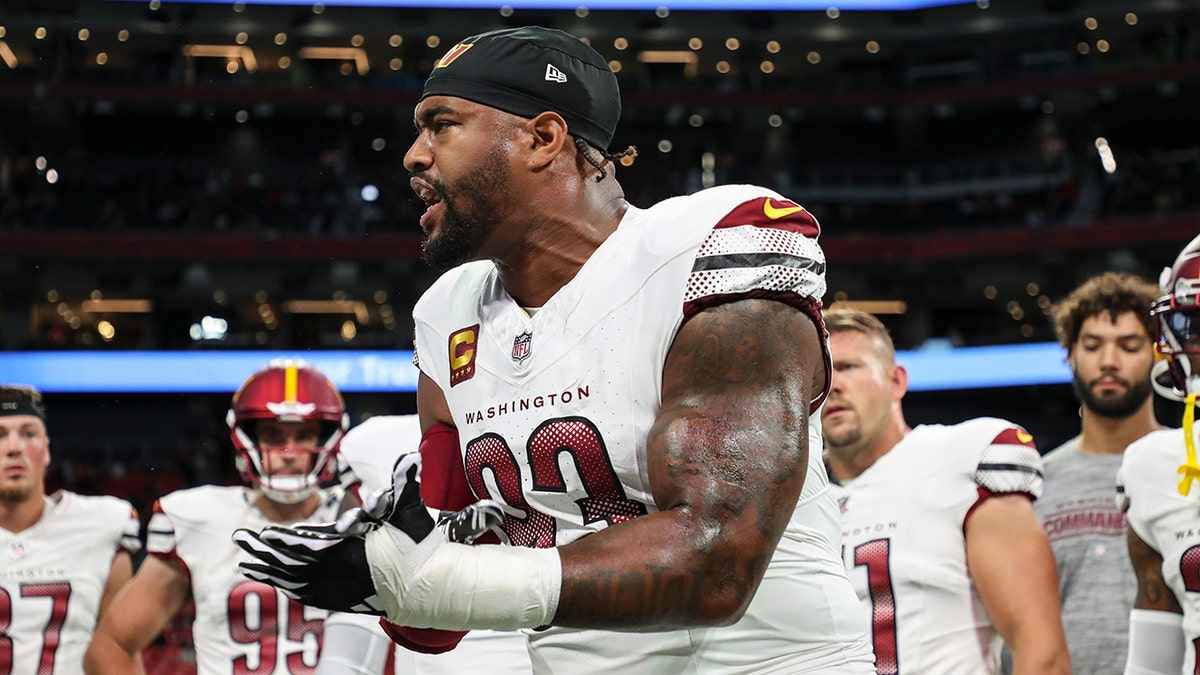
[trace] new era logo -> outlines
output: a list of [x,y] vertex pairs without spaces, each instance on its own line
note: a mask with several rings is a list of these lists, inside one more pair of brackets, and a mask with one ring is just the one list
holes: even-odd
[[545,80],[553,82],[563,83],[567,81],[567,75],[551,64],[547,64],[545,74]]

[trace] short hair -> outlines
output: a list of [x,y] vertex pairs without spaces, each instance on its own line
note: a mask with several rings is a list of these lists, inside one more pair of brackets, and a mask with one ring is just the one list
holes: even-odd
[[0,416],[19,415],[35,415],[44,421],[46,416],[45,407],[41,393],[33,386],[14,384],[0,384]]
[[839,307],[826,310],[822,316],[827,330],[831,334],[842,332],[858,332],[878,340],[880,344],[884,346],[887,356],[894,361],[895,357],[895,347],[889,331],[885,325],[874,315],[854,308]]
[[1150,311],[1152,305],[1161,293],[1158,286],[1139,276],[1130,273],[1108,271],[1090,278],[1053,306],[1050,313],[1057,338],[1061,346],[1070,351],[1079,337],[1084,320],[1107,312],[1114,318],[1131,311],[1139,320],[1147,336],[1154,336],[1155,330]]

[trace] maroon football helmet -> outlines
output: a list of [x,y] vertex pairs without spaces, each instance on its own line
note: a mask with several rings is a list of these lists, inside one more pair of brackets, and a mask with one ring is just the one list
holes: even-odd
[[[1172,267],[1164,269],[1160,281],[1163,294],[1153,305],[1151,312],[1156,322],[1156,340],[1155,347],[1158,359],[1154,366],[1152,380],[1157,391],[1165,397],[1183,401],[1189,392],[1200,394],[1200,373],[1195,372],[1200,363],[1200,236],[1196,236],[1179,254]],[[1195,363],[1188,357],[1196,357]]]
[[[234,396],[226,418],[237,453],[236,465],[243,478],[261,490],[270,500],[282,503],[293,503],[303,500],[336,474],[336,455],[349,423],[342,396],[332,382],[318,370],[301,360],[277,359],[248,378]],[[280,422],[301,422],[307,420],[319,420],[321,429],[320,439],[316,448],[272,447],[259,447],[255,426],[258,420],[276,420]],[[269,453],[292,453],[303,452],[310,455],[307,473],[295,475],[270,475],[267,470]]]

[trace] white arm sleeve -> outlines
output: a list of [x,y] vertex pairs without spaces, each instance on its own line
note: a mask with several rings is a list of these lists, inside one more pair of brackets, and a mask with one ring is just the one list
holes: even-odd
[[1164,611],[1133,609],[1130,614],[1128,655],[1124,673],[1128,675],[1177,675],[1182,672],[1185,653],[1184,636],[1182,626],[1183,615]]
[[383,675],[387,655],[393,644],[380,627],[376,616],[344,613],[331,613],[325,621],[323,643],[315,675]]

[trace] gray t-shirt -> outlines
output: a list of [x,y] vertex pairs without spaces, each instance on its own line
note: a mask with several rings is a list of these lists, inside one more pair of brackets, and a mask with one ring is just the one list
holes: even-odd
[[1122,461],[1122,454],[1098,455],[1080,451],[1077,436],[1044,456],[1045,479],[1042,496],[1034,506],[1044,525],[1056,558],[1064,624],[1073,672],[1090,675],[1122,675],[1127,648],[1128,617],[1136,592],[1136,580],[1126,546],[1126,522],[1115,501],[1115,478]]

